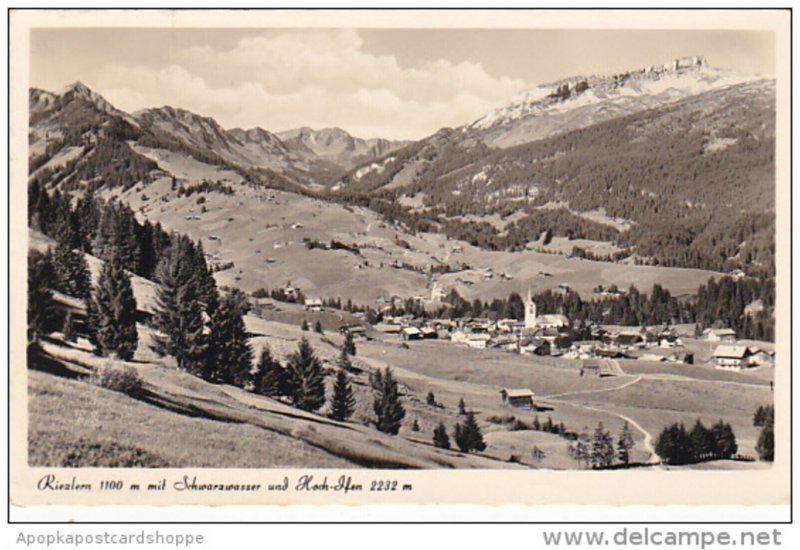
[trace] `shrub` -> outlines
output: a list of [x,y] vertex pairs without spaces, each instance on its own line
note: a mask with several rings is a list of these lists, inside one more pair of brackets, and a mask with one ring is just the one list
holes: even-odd
[[524,422],[518,419],[511,424],[510,424],[508,429],[511,431],[517,431],[528,430],[532,428]]
[[268,298],[269,296],[269,292],[264,288],[262,287],[252,292],[252,296],[255,298]]
[[89,382],[96,386],[123,393],[132,397],[138,397],[141,393],[143,389],[143,382],[136,369],[130,366],[111,361],[102,365],[91,373],[89,377]]
[[501,416],[493,415],[486,418],[487,422],[495,424],[512,424],[517,420],[515,416],[511,415],[507,415]]

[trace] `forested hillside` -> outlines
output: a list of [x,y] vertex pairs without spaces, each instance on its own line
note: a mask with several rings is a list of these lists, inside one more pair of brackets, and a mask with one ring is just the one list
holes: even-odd
[[[513,148],[496,150],[480,145],[468,147],[451,132],[435,138],[444,144],[417,144],[394,153],[385,170],[371,172],[367,177],[344,179],[338,195],[343,200],[366,203],[364,194],[379,199],[370,206],[392,210],[392,216],[418,228],[438,228],[484,246],[516,249],[538,239],[543,231],[550,230],[554,235],[606,240],[611,240],[640,258],[660,265],[694,267],[725,271],[741,268],[755,275],[774,273],[774,81],[756,81],[702,94],[664,107],[630,115]],[[487,224],[465,223],[459,217],[469,214],[482,215],[498,213],[505,217],[517,211],[527,215],[501,233]],[[576,214],[603,208],[607,216],[633,222],[626,232]],[[405,168],[397,165],[400,160],[416,166],[415,176],[406,184],[398,187],[395,175]],[[403,195],[423,198],[421,208],[405,209],[390,205]]]

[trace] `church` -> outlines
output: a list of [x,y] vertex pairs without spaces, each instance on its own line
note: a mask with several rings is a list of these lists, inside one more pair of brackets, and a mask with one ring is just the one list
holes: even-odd
[[528,291],[527,300],[525,304],[525,316],[524,325],[526,330],[531,331],[553,329],[559,330],[569,326],[569,319],[563,314],[553,314],[537,315],[537,310],[535,302],[532,297],[530,289]]

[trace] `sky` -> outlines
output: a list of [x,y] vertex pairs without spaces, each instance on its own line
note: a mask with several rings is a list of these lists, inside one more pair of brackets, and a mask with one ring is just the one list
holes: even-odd
[[711,66],[747,73],[773,75],[775,59],[774,35],[770,32],[738,31],[418,29],[218,29],[51,28],[31,30],[30,86],[55,91],[73,82],[81,81],[122,110],[133,112],[145,108],[169,105],[214,118],[226,129],[259,127],[275,132],[306,126],[313,128],[339,127],[363,138],[420,139],[443,127],[468,123],[511,100],[519,91],[574,75],[610,74],[661,63],[683,56],[704,55]]

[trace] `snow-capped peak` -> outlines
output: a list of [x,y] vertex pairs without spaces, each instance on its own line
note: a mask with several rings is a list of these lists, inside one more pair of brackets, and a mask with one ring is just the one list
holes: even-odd
[[630,103],[632,99],[641,99],[640,106],[644,108],[680,99],[684,97],[758,78],[709,67],[707,60],[702,55],[677,59],[667,63],[612,75],[575,76],[552,83],[544,84],[518,94],[510,103],[488,113],[466,127],[475,130],[487,130],[533,116],[561,114],[576,108],[605,102]]

